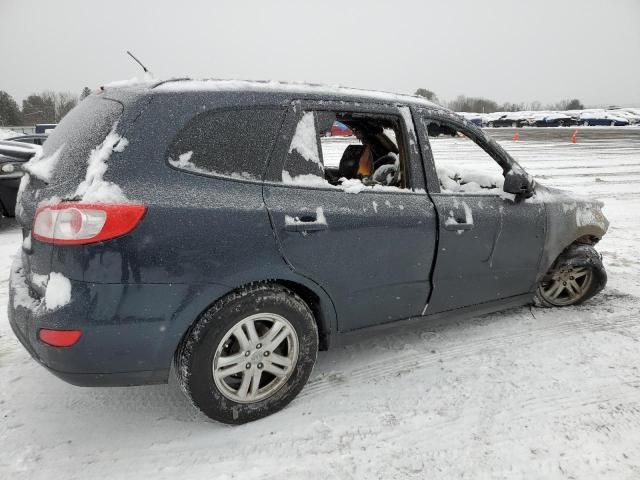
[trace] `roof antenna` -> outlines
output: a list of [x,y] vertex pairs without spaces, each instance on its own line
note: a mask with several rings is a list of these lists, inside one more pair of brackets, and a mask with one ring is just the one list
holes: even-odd
[[145,73],[145,77],[152,78],[153,76],[152,72],[150,72],[144,64],[129,51],[127,49],[126,53],[136,62],[140,65]]

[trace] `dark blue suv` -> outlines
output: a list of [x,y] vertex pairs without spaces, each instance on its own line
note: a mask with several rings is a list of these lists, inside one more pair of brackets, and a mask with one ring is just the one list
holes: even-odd
[[[84,99],[53,131],[40,152],[25,165],[16,210],[25,239],[11,275],[9,318],[15,334],[34,357],[56,375],[75,385],[129,385],[167,382],[172,366],[185,392],[207,416],[226,423],[242,423],[265,416],[285,406],[305,385],[320,349],[326,349],[344,333],[395,322],[492,311],[536,301],[543,306],[575,305],[603,289],[607,277],[593,245],[605,234],[608,225],[599,204],[538,185],[497,143],[468,121],[420,98],[341,88],[263,82],[174,80],[105,89]],[[497,174],[475,171],[466,153],[446,161],[461,141],[468,140],[497,170]],[[330,137],[336,123],[346,125],[353,135]],[[436,154],[446,144],[455,148]]]

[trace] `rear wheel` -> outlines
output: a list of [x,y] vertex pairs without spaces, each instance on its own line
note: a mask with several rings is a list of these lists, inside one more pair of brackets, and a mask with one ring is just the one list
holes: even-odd
[[603,289],[606,284],[607,278],[600,255],[592,246],[584,245],[571,245],[556,261],[538,287],[536,294],[537,302],[543,306],[566,306],[579,304],[592,297]]
[[182,388],[195,405],[209,417],[225,423],[240,424],[270,415],[287,405],[305,385],[315,362],[318,346],[318,332],[312,313],[304,301],[292,291],[282,286],[261,284],[229,295],[218,302],[204,314],[188,335],[176,355],[176,371]]

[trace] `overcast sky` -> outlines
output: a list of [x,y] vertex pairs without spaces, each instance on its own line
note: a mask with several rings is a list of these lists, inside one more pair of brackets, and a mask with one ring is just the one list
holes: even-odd
[[47,89],[80,92],[83,86],[95,87],[112,80],[139,76],[141,71],[124,52],[129,48],[147,64],[157,78],[178,76],[305,81],[409,93],[420,87],[431,89],[442,99],[449,100],[460,94],[489,97],[500,102],[551,102],[576,97],[588,105],[640,105],[640,0],[534,0],[342,1],[213,1],[63,0],[58,1],[0,0],[0,87],[20,101],[30,93]]

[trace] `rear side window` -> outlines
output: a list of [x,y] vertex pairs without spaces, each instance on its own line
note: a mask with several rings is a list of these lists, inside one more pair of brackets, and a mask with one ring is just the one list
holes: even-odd
[[261,180],[270,153],[283,120],[284,110],[275,108],[251,108],[253,109],[215,110],[203,113],[193,118],[178,135],[169,148],[168,161],[173,167],[198,173],[253,180]]

